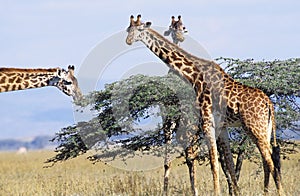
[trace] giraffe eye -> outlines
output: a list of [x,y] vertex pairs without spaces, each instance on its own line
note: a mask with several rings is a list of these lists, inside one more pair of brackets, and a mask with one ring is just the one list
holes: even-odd
[[71,85],[72,83],[73,82],[66,81],[65,80],[63,84],[66,85]]

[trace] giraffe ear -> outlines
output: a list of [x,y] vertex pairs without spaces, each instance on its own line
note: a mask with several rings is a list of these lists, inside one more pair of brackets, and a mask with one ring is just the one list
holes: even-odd
[[150,27],[152,23],[150,22],[146,22],[145,27],[148,28]]

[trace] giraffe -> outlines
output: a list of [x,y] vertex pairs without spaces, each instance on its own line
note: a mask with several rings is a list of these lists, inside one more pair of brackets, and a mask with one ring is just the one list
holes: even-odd
[[184,37],[184,33],[187,33],[187,31],[183,24],[182,19],[181,21],[181,17],[179,14],[178,19],[177,21],[176,21],[174,16],[171,17],[171,25],[170,25],[168,30],[164,32],[164,36],[168,36],[171,35],[174,44],[179,44],[179,42],[183,42],[185,38]]
[[[194,195],[198,195],[197,189],[195,185],[195,166],[194,162],[198,155],[199,150],[197,145],[199,138],[195,134],[198,129],[198,127],[194,125],[190,126],[190,130],[186,130],[184,135],[181,134],[177,139],[177,140],[182,142],[184,140],[189,141],[183,145],[184,151],[185,161],[188,167],[190,178],[191,188]],[[233,156],[232,158],[230,147],[228,144],[229,142],[228,136],[225,135],[223,138],[217,138],[217,145],[220,157],[221,166],[227,180],[230,195],[234,194],[239,195],[239,189],[237,184],[237,180],[234,169]],[[166,148],[164,164],[164,184],[163,195],[167,195],[168,189],[169,176],[171,168],[171,161],[168,152],[168,146],[171,144],[172,134],[179,123],[179,121],[175,122],[170,122],[169,123],[170,119],[165,119],[166,123],[172,126],[162,128],[164,131]],[[171,25],[169,26],[169,30],[164,32],[164,36],[169,36],[171,32],[172,34],[173,43],[179,46],[179,41],[182,42],[184,41],[184,33],[187,33],[186,29],[183,25],[180,14],[178,17],[178,21],[176,21],[174,16],[171,17]],[[180,118],[182,124],[187,125],[191,125],[190,119]],[[168,74],[172,73],[180,77],[180,75],[174,70],[170,68]],[[229,155],[225,158],[224,154],[226,153]],[[232,180],[231,174],[235,176]],[[178,135],[178,133],[175,134]]]
[[219,180],[219,171],[216,138],[219,134],[221,138],[225,135],[223,129],[230,126],[242,126],[243,128],[259,149],[263,161],[264,175],[264,193],[268,194],[269,180],[270,174],[272,175],[279,195],[283,194],[283,190],[281,182],[280,168],[274,162],[272,155],[272,149],[270,145],[270,136],[272,131],[275,135],[275,127],[274,106],[268,96],[258,89],[246,86],[236,81],[231,77],[215,62],[196,57],[180,48],[166,39],[154,30],[150,28],[151,22],[142,23],[140,14],[135,22],[133,16],[130,17],[130,24],[127,30],[128,34],[125,42],[129,45],[140,40],[143,43],[157,56],[167,65],[189,81],[193,87],[196,93],[196,106],[200,113],[199,128],[204,134],[206,138],[210,159],[211,171],[213,177],[214,195],[221,195]]
[[[174,122],[169,119],[165,119],[165,125],[169,124],[172,126],[163,128],[164,132],[164,137],[166,146],[165,149],[164,170],[164,178],[163,195],[167,195],[168,191],[169,181],[169,176],[171,168],[171,162],[168,151],[168,146],[172,145],[171,144],[172,136],[173,132],[175,132],[175,129],[179,123],[179,121],[175,122]],[[179,45],[179,42],[183,42],[184,40],[184,31],[183,31],[185,28],[181,20],[181,16],[179,14],[178,19],[178,21],[175,20],[175,16],[171,16],[171,23],[168,30],[164,32],[164,36],[169,36],[170,34],[173,40],[173,43]],[[172,73],[178,75],[177,73],[172,70],[174,69],[170,69],[168,73]]]
[[4,92],[20,90],[43,87],[48,86],[55,86],[67,95],[72,97],[74,101],[79,101],[82,97],[82,96],[77,80],[74,75],[74,66],[69,65],[67,70],[59,68],[52,68],[46,69],[42,68],[36,69],[9,68],[0,68],[0,93]]

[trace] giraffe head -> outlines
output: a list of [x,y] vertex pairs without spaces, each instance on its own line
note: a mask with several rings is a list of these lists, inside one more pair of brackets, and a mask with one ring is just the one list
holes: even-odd
[[173,43],[178,44],[179,42],[183,42],[185,38],[184,39],[184,34],[187,33],[186,28],[185,28],[181,19],[181,17],[179,14],[178,19],[177,21],[176,21],[174,16],[171,17],[171,25],[170,25],[168,30],[164,32],[165,37],[166,36],[169,36],[171,33],[172,40],[173,38]]
[[141,15],[139,15],[138,14],[136,22],[134,19],[134,17],[135,16],[131,15],[130,20],[130,24],[128,28],[127,29],[128,35],[126,39],[126,43],[129,45],[130,45],[134,42],[142,40],[143,34],[144,34],[144,30],[150,27],[151,26],[151,22],[149,22],[143,23],[141,20]]
[[75,67],[70,65],[68,66],[68,70],[62,69],[58,69],[57,77],[53,78],[52,83],[53,86],[55,86],[68,96],[72,96],[75,102],[81,100],[83,96],[79,87],[77,80],[74,75],[74,71]]

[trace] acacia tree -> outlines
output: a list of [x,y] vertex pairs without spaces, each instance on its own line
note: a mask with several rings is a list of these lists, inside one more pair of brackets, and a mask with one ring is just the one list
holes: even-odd
[[[63,161],[85,153],[89,149],[93,148],[100,149],[100,152],[94,156],[88,157],[92,160],[104,159],[108,157],[112,158],[119,156],[125,159],[130,155],[134,155],[135,151],[149,152],[149,149],[163,146],[165,142],[164,130],[171,129],[173,122],[179,123],[181,119],[192,119],[189,121],[185,120],[185,128],[181,129],[178,125],[174,132],[174,136],[179,135],[186,131],[191,130],[193,125],[197,124],[197,113],[193,109],[194,96],[192,88],[184,81],[178,77],[173,75],[169,75],[165,77],[149,77],[138,75],[125,80],[116,82],[106,86],[104,90],[97,92],[90,93],[85,100],[77,104],[83,106],[89,105],[98,113],[96,117],[87,122],[80,122],[74,126],[63,128],[52,141],[58,141],[59,145],[56,149],[57,155],[46,162],[50,163],[54,163],[58,161]],[[244,84],[261,89],[269,96],[275,105],[277,126],[277,138],[280,142],[283,148],[282,152],[285,158],[286,154],[296,152],[296,148],[297,144],[287,139],[294,139],[285,132],[300,134],[299,133],[300,106],[299,102],[300,90],[299,86],[300,82],[300,59],[290,59],[283,61],[278,60],[272,61],[262,61],[256,62],[252,59],[244,60],[226,58],[220,58],[216,60],[224,65],[227,72],[234,78]],[[232,151],[237,155],[237,168],[236,168],[238,175],[242,165],[242,162],[245,158],[251,161],[257,161],[254,149],[255,147],[240,129],[230,129]],[[159,114],[162,118],[162,122],[153,130],[144,131],[138,134],[134,123],[144,118],[148,118],[151,114],[149,108],[159,107]],[[122,150],[118,148],[114,150],[108,150],[103,146],[110,146],[111,142],[122,145]],[[206,160],[207,155],[204,153],[198,155],[200,161]],[[173,140],[174,145],[178,144],[179,140]],[[162,156],[162,153],[157,153],[156,156]],[[113,140],[110,138],[120,138]],[[199,144],[203,141],[199,139]]]
[[[137,150],[146,153],[155,153],[156,156],[163,156],[164,145],[166,142],[166,134],[175,123],[174,132],[172,134],[178,138],[188,131],[193,129],[193,127],[198,125],[198,120],[197,113],[194,106],[195,94],[189,84],[183,81],[176,75],[170,74],[164,77],[149,77],[141,75],[137,75],[125,80],[106,85],[104,90],[91,93],[85,97],[85,100],[78,104],[82,106],[92,106],[92,110],[98,112],[96,117],[87,122],[81,122],[74,126],[70,126],[62,129],[52,141],[58,141],[59,145],[56,149],[57,155],[46,162],[53,162],[53,163],[75,157],[86,152],[88,149],[92,148],[101,151],[94,156],[88,157],[92,160],[105,159],[109,158],[113,159],[117,156],[126,159],[126,157],[134,155]],[[136,122],[150,117],[153,110],[148,110],[155,107],[159,114],[161,121],[154,130],[139,130],[134,126]],[[173,140],[171,145],[175,146],[187,144],[182,140]],[[175,153],[176,148],[170,148],[169,153]],[[180,126],[182,119],[186,119],[184,126]],[[114,150],[112,143],[116,147]]]

